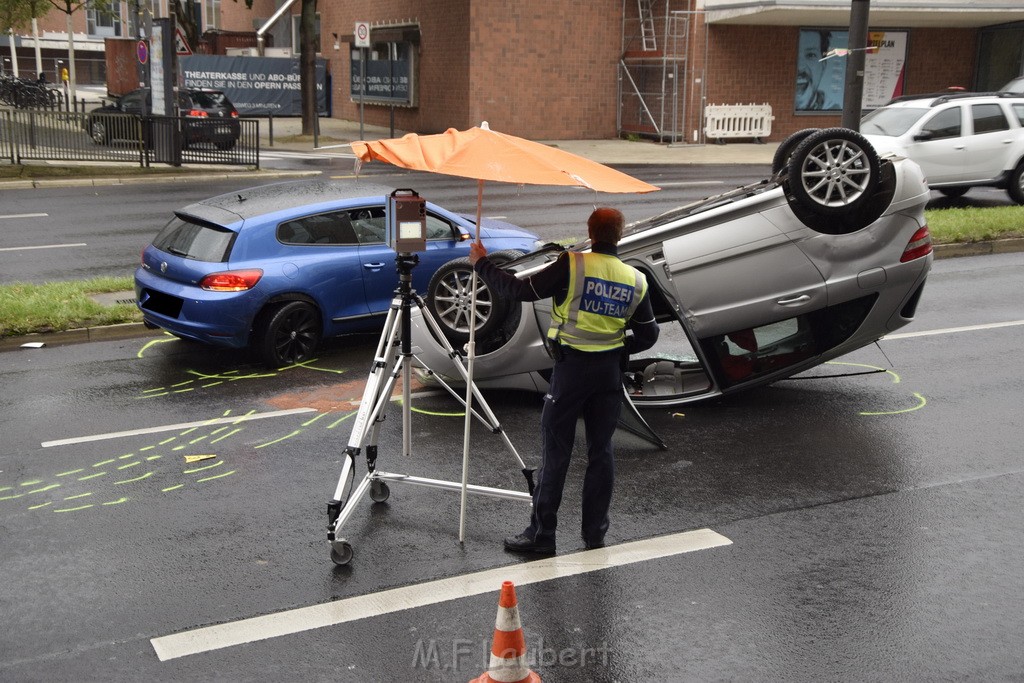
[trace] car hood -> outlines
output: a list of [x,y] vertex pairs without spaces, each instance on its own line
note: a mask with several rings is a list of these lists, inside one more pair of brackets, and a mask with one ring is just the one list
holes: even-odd
[[[483,218],[481,222],[481,237],[486,238],[526,238],[534,240],[540,239],[536,234],[509,223],[494,219]],[[469,216],[463,216],[472,223],[475,223],[475,217]]]
[[872,146],[880,156],[890,154],[902,157],[906,157],[906,150],[900,138],[890,136],[870,134],[862,135]]

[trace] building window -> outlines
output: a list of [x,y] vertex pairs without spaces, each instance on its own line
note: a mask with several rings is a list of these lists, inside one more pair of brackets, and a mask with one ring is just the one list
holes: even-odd
[[87,9],[87,32],[89,36],[100,37],[120,37],[122,32],[121,19],[121,4],[114,2],[104,10],[96,9],[90,6]]
[[221,28],[221,0],[206,0],[206,21],[205,30],[215,30]]

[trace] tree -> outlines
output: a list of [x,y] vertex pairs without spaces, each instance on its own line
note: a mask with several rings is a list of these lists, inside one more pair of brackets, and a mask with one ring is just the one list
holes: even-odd
[[[0,34],[5,34],[14,29],[22,26],[46,14],[49,7],[44,0],[0,0]],[[14,39],[12,34],[10,45],[12,59],[16,59]]]
[[74,13],[86,7],[103,12],[110,12],[112,0],[48,0],[49,4],[66,15],[66,25],[68,36],[69,62],[69,88],[71,101],[76,101],[76,74],[73,26],[72,19]]
[[300,24],[300,84],[302,115],[302,135],[310,135],[314,133],[318,112],[316,86],[316,22],[317,0],[302,0],[302,6]]

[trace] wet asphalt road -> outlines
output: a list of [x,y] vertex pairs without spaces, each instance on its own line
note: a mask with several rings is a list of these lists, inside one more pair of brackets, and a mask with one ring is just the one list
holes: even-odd
[[[458,495],[419,487],[395,486],[387,504],[362,504],[344,530],[356,550],[350,566],[333,566],[326,543],[326,501],[333,493],[350,424],[377,338],[371,335],[333,343],[311,366],[270,373],[231,354],[161,337],[0,353],[0,604],[6,626],[0,634],[0,680],[465,681],[485,671],[499,589],[451,601],[436,581],[497,568],[517,577],[527,563],[501,551],[500,540],[526,523],[525,504],[471,497],[465,546],[457,544]],[[1011,254],[936,261],[915,323],[900,333],[946,332],[890,338],[799,378],[727,399],[643,412],[670,447],[661,452],[627,434],[617,435],[618,481],[609,541],[614,547],[708,527],[731,544],[519,586],[520,612],[535,669],[548,681],[743,680],[1015,680],[1024,675],[1024,609],[1021,428],[1021,325],[951,330],[1024,320],[1024,255]],[[161,661],[151,639],[406,586],[420,586],[435,604]],[[380,468],[450,480],[459,479],[462,420],[451,399],[425,395],[413,401],[412,457],[401,456],[399,411],[392,409],[380,435]],[[539,396],[506,391],[487,398],[512,441],[527,460],[536,452]],[[522,490],[522,474],[496,437],[474,427],[471,482]],[[603,557],[583,553],[577,537],[581,464],[575,462],[564,504],[558,557],[601,568]],[[234,417],[314,407],[315,411],[241,422]],[[863,370],[867,365],[890,373],[823,378]],[[110,433],[160,426],[163,431],[115,436]]]

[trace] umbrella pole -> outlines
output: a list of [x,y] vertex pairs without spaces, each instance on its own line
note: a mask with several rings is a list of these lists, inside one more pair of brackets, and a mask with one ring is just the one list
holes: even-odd
[[[461,483],[459,538],[460,544],[464,542],[465,530],[465,519],[467,496],[469,455],[470,445],[470,432],[472,416],[472,400],[475,348],[475,314],[477,286],[477,274],[474,267],[471,276],[470,284],[471,290],[469,320],[469,339],[467,347],[468,362],[467,367],[467,380],[465,406],[465,416],[463,446],[462,478]],[[478,179],[476,226],[476,242],[481,243],[482,201],[484,181]]]

